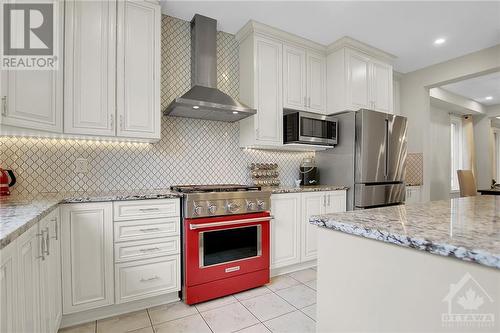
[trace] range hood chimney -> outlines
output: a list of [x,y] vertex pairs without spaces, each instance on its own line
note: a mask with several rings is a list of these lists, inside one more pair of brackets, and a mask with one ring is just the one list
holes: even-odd
[[221,91],[217,89],[217,61],[216,57],[217,51],[216,47],[217,35],[217,21],[211,18],[196,14],[191,21],[191,89],[183,95],[173,100],[165,110],[165,114],[174,116],[230,122],[234,122],[255,114],[256,110],[248,107]]

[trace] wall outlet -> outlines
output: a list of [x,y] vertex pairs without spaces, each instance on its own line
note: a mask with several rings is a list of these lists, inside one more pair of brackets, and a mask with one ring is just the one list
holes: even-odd
[[88,172],[88,159],[82,158],[77,158],[74,163],[75,169],[75,173],[82,174],[84,174]]

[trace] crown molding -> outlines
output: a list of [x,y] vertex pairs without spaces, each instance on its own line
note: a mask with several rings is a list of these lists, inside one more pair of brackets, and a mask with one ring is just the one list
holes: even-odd
[[346,47],[365,53],[380,60],[391,63],[398,57],[394,55],[372,46],[350,37],[345,36],[329,45],[326,49],[328,54],[332,53]]

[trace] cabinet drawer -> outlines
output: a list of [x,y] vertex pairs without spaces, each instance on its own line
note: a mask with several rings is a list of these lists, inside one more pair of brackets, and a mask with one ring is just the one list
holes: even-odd
[[168,218],[132,221],[116,222],[114,224],[114,238],[115,242],[138,240],[180,235],[179,234],[180,221],[178,217]]
[[150,297],[172,292],[180,291],[180,255],[175,255],[152,259],[142,260],[125,263],[115,264],[115,287],[116,303],[118,304]]
[[131,261],[131,260],[146,259],[169,255],[180,254],[180,236],[175,236],[173,237],[151,239],[147,240],[124,242],[115,244],[115,262],[117,263]]
[[114,220],[117,221],[131,220],[152,218],[169,217],[173,217],[180,216],[180,203],[179,199],[153,199],[151,200],[119,201],[113,203],[114,215]]

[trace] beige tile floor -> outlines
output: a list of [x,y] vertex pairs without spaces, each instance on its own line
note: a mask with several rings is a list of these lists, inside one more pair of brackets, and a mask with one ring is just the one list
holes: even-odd
[[127,332],[144,333],[212,333],[236,332],[241,333],[298,332],[302,333],[315,332],[316,324],[316,269],[308,269],[273,278],[268,285],[193,306],[189,306],[181,302],[177,302],[123,315],[60,330],[59,333],[123,333]]

